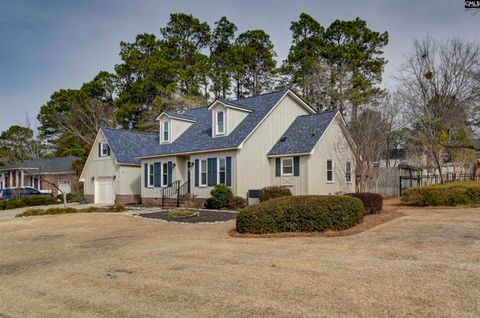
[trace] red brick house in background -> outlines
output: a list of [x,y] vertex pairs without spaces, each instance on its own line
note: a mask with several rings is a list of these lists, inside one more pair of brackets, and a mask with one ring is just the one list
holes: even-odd
[[83,189],[83,185],[78,180],[73,165],[77,158],[72,156],[48,159],[40,158],[30,160],[10,165],[6,167],[0,168],[0,189],[7,188],[32,187],[41,191],[51,193],[55,196],[59,194],[57,187],[68,193],[75,191],[79,191]]

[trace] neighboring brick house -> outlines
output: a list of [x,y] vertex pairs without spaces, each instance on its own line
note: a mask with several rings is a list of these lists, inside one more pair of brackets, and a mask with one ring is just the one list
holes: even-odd
[[40,158],[29,160],[4,167],[0,169],[0,189],[5,188],[32,187],[41,191],[51,193],[55,196],[59,194],[57,187],[68,193],[74,191],[78,191],[82,189],[82,184],[79,182],[75,171],[73,165],[77,158],[72,156],[48,159]]
[[287,89],[252,97],[228,101],[217,99],[206,107],[190,109],[183,112],[164,112],[158,116],[159,133],[143,133],[101,128],[81,176],[85,184],[85,195],[92,201],[100,203],[115,203],[129,198],[133,202],[140,200],[145,204],[158,204],[160,198],[186,194],[192,194],[199,198],[208,198],[215,184],[226,184],[235,195],[244,197],[266,186],[275,185],[288,187],[294,195],[346,193],[355,191],[355,146],[340,112],[332,111],[317,113],[293,91]]

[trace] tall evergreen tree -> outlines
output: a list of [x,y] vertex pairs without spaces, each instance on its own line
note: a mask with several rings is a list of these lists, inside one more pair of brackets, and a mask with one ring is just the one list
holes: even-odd
[[234,40],[237,27],[225,17],[222,17],[219,21],[215,22],[215,28],[213,31],[210,46],[210,75],[212,83],[211,89],[215,98],[220,97],[226,99],[231,89],[232,75],[234,68]]
[[318,76],[324,74],[321,68],[322,64],[321,52],[324,40],[324,28],[312,17],[306,13],[302,13],[297,21],[292,21],[290,29],[292,32],[292,44],[287,59],[284,63],[283,68],[284,72],[291,76],[291,81],[294,87],[298,88],[303,98],[319,109],[321,103],[319,90],[321,87],[316,79]]
[[237,98],[244,93],[239,90],[239,85],[243,85],[246,90],[246,93],[255,96],[266,90],[270,84],[275,71],[276,62],[274,58],[276,55],[273,44],[270,39],[270,36],[262,30],[251,30],[240,34],[236,41],[236,66],[237,76],[243,72],[243,75],[237,77]]
[[369,102],[381,94],[381,90],[378,86],[381,81],[384,68],[386,61],[383,57],[383,47],[388,44],[388,32],[380,33],[369,29],[365,21],[358,18],[354,20],[350,21],[335,20],[327,29],[325,33],[325,43],[322,52],[330,68],[331,74],[332,96],[332,103],[331,107],[341,109],[343,112],[349,104],[351,107],[351,118],[354,122],[357,119],[358,107]]
[[209,45],[211,36],[210,31],[210,26],[205,22],[203,22],[189,14],[180,13],[170,14],[170,20],[165,27],[159,30],[163,38],[163,42],[168,51],[168,57],[178,64],[178,75],[180,91],[183,95],[190,96],[198,96],[202,95],[201,89],[203,85],[204,94],[208,94],[205,88],[207,86],[208,58],[203,52]]

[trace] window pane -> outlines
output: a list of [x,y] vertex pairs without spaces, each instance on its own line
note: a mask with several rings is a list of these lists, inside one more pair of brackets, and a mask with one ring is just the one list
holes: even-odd
[[332,161],[331,160],[327,160],[327,170],[332,170]]
[[332,181],[333,179],[333,173],[330,169],[330,171],[327,171],[327,179],[328,181]]
[[224,113],[222,112],[218,112],[217,115],[217,132],[219,133],[223,133],[224,131]]
[[201,163],[201,170],[202,172],[206,172],[207,168],[207,164],[206,160],[202,160]]

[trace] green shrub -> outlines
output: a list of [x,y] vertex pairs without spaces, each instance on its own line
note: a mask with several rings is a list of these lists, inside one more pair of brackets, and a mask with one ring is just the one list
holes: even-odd
[[286,187],[282,186],[267,186],[262,189],[260,195],[260,201],[263,202],[271,199],[281,197],[290,196],[292,195],[290,190]]
[[401,199],[403,203],[418,206],[448,206],[465,205],[480,204],[480,181],[466,181],[464,182],[450,182],[450,183],[425,186],[414,188],[406,189]]
[[359,199],[347,196],[292,196],[272,199],[246,208],[241,211],[237,217],[236,224],[237,231],[241,233],[254,233],[258,234],[265,233],[288,232],[309,232],[331,230],[343,230],[351,227],[359,223],[363,220],[364,210],[363,204]]
[[373,213],[378,214],[382,211],[383,205],[383,198],[380,194],[365,192],[360,192],[358,193],[350,193],[346,194],[346,195],[358,198],[362,201],[365,209],[365,213],[367,214],[371,214]]
[[12,209],[19,208],[27,206],[26,205],[22,200],[14,198],[12,198],[6,202],[6,209]]
[[[84,199],[84,197],[83,192],[79,191],[81,192],[75,192],[67,193],[66,198],[68,203],[79,202]],[[63,202],[63,195],[61,192],[59,195],[58,193],[57,199]]]
[[185,217],[189,217],[194,215],[194,212],[190,210],[179,209],[175,209],[170,211],[169,210],[168,215],[169,217],[178,218]]
[[26,204],[24,205],[27,206],[35,206],[44,205],[57,204],[60,202],[51,196],[47,195],[34,195],[32,196],[25,196],[20,198],[20,202],[21,201]]
[[5,210],[6,208],[6,201],[0,201],[0,210]]
[[233,196],[233,194],[231,190],[227,186],[223,184],[218,184],[220,185],[217,185],[210,191],[211,197],[208,202],[208,207],[211,208],[216,209],[220,209],[226,207],[227,207]]
[[247,202],[244,198],[237,196],[233,196],[228,205],[228,208],[233,210],[237,210],[245,208],[247,206]]
[[116,205],[108,207],[91,207],[79,209],[71,208],[58,207],[54,208],[42,209],[29,209],[15,217],[21,217],[47,215],[68,214],[73,213],[83,213],[106,212],[122,212],[128,210],[124,206],[120,205]]

